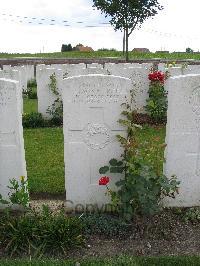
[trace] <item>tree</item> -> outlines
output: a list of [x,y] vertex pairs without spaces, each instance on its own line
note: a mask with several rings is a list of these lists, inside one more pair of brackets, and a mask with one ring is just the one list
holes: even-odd
[[194,52],[191,48],[187,47],[189,48],[186,48],[186,53],[193,53]]
[[142,23],[150,17],[152,17],[159,13],[157,12],[164,8],[158,3],[158,0],[93,0],[94,6],[103,13],[105,13],[105,17],[111,17],[110,22],[112,26],[114,26],[115,31],[119,30],[124,31],[125,40],[126,56],[126,61],[128,61],[128,38],[137,27],[141,27]]
[[62,44],[61,51],[62,52],[72,51],[72,47],[71,44],[67,44],[66,46],[66,44]]

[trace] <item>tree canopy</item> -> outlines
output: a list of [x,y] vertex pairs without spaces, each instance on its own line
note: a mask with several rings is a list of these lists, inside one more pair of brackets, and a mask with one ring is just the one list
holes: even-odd
[[110,16],[110,22],[114,29],[124,31],[126,32],[126,48],[128,48],[128,38],[136,28],[141,26],[149,17],[154,17],[159,11],[164,8],[158,3],[158,0],[93,0],[94,5],[93,6],[100,10],[104,13],[106,17]]

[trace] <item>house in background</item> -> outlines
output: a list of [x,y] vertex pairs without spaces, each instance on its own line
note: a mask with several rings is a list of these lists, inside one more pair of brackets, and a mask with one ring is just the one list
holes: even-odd
[[75,46],[74,49],[75,51],[86,52],[90,52],[94,51],[91,47],[85,46],[81,45],[83,44],[79,44]]
[[150,53],[150,50],[147,48],[135,48],[131,51],[133,52],[142,53]]

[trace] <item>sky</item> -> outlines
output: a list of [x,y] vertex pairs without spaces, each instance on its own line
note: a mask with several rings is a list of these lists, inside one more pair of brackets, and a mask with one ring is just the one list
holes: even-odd
[[[0,52],[22,53],[59,52],[62,44],[66,44],[70,43],[74,46],[79,43],[81,43],[86,46],[90,46],[95,50],[102,48],[114,48],[118,50],[122,50],[122,35],[121,31],[115,32],[109,23],[109,19],[92,7],[93,0],[0,0],[0,30],[1,34],[0,47]],[[129,39],[129,50],[136,48],[147,48],[153,52],[157,50],[182,51],[189,47],[196,51],[200,50],[200,33],[198,28],[200,24],[200,15],[199,17],[200,4],[200,0],[190,0],[189,2],[185,0],[158,0],[160,4],[164,6],[164,9],[152,19],[148,19],[141,27],[140,29],[133,32]]]

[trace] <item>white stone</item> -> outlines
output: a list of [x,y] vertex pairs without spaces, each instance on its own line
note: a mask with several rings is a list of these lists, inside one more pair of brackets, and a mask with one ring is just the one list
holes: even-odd
[[14,80],[19,82],[20,95],[21,95],[20,99],[21,105],[21,111],[23,114],[23,94],[22,81],[21,72],[10,67],[11,68],[3,69],[5,70],[0,70],[0,78],[9,79]]
[[184,74],[184,69],[181,67],[169,67],[171,68],[166,68],[165,71],[168,72],[170,77],[179,76]]
[[185,67],[183,71],[184,73],[184,75],[193,74],[200,74],[200,65],[189,65]]
[[34,65],[25,65],[27,80],[27,81],[32,80],[35,78],[34,73]]
[[81,75],[81,74],[84,68],[85,70],[86,66],[84,63],[79,63],[81,64],[66,64],[62,65],[63,75],[64,78],[69,77]]
[[[125,102],[125,96],[128,97],[131,87],[131,83],[130,79],[108,75],[88,75],[68,78],[63,80],[62,93],[64,111],[63,126],[64,135],[65,173],[66,195],[66,208],[72,208],[79,204],[85,205],[90,204],[101,206],[109,202],[110,199],[108,195],[105,195],[106,190],[105,186],[99,186],[98,181],[101,176],[99,173],[99,168],[107,164],[111,158],[115,158],[120,159],[122,151],[116,137],[117,134],[125,135],[124,128],[118,122],[122,109],[121,104]],[[109,185],[111,189],[115,188],[115,182],[120,178],[113,175]]]
[[165,72],[167,67],[166,68],[166,64],[164,63],[159,63],[158,66],[158,71]]
[[55,73],[56,77],[56,83],[59,92],[60,94],[59,83],[62,78],[63,73],[62,70],[51,68],[44,68],[42,67],[41,69],[37,69],[37,87],[38,107],[38,112],[43,114],[42,115],[46,118],[50,118],[51,116],[48,112],[47,114],[47,109],[52,106],[52,105],[57,98],[57,96],[53,94],[49,86],[50,82],[51,82],[50,77],[51,75]]
[[200,75],[186,75],[184,76],[173,77],[167,80],[166,86],[168,91],[168,99],[167,130],[166,139],[167,147],[165,153],[166,160],[165,169],[166,176],[170,178],[172,175],[176,175],[181,182],[180,187],[180,192],[176,199],[166,199],[166,205],[171,206],[179,206],[183,207],[200,206]]
[[27,89],[27,83],[28,79],[27,76],[26,67],[24,66],[15,66],[11,68],[14,70],[20,71],[21,75],[20,73],[21,77],[21,81],[22,91],[26,91]]
[[87,64],[87,68],[98,68],[103,69],[103,65],[102,64],[94,63],[90,63],[92,64]]
[[22,121],[21,108],[20,103],[21,93],[19,87],[19,83],[16,81],[5,79],[0,79],[0,142],[0,192],[2,196],[7,198],[9,190],[6,185],[9,185],[9,180],[14,178],[19,181],[21,176],[27,176],[26,169],[23,134]]

